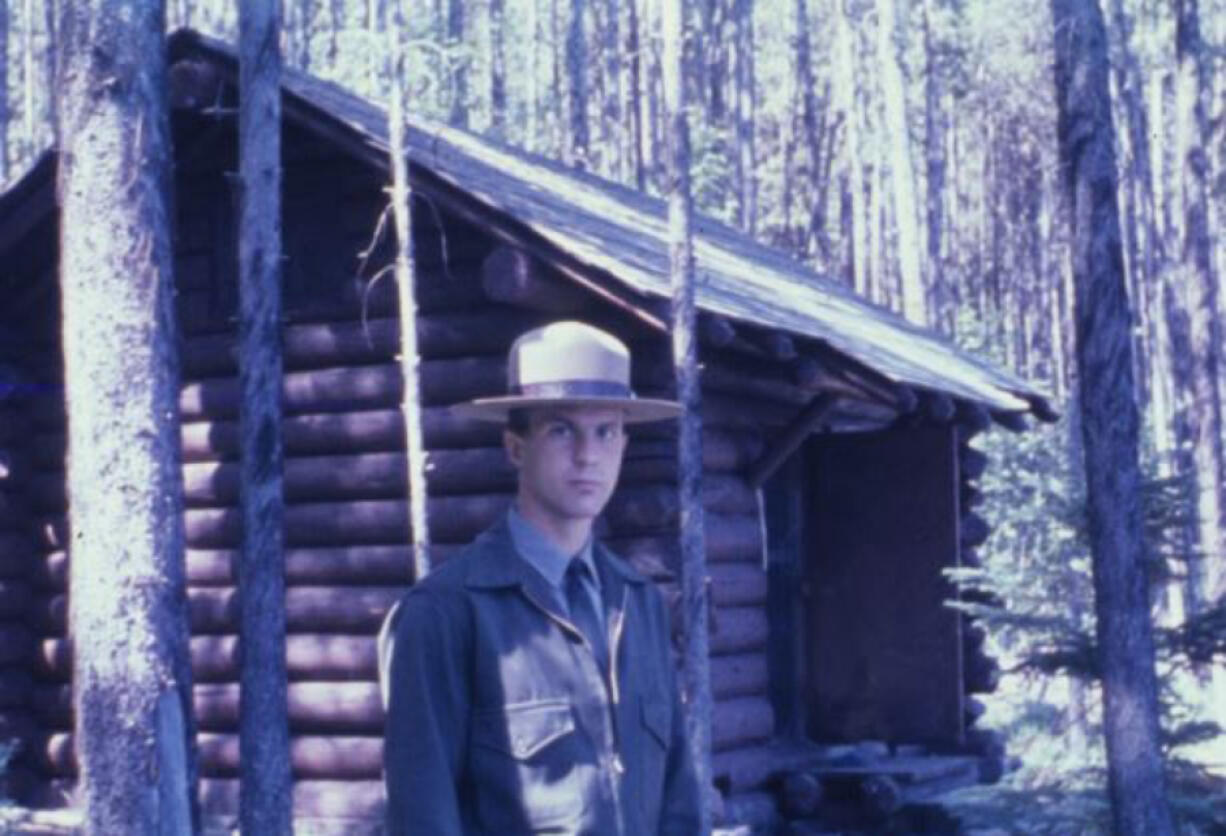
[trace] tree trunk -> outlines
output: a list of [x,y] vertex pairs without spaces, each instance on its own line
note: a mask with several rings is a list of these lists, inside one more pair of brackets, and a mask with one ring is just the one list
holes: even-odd
[[914,169],[911,158],[911,146],[906,104],[906,81],[903,76],[895,46],[895,0],[876,0],[877,20],[877,55],[882,74],[881,85],[887,135],[891,137],[889,159],[893,214],[897,233],[897,252],[902,311],[909,320],[922,325],[927,323],[927,301],[921,262],[922,252],[918,227],[919,217],[916,203]]
[[1157,836],[1174,832],[1166,798],[1159,730],[1153,636],[1144,559],[1139,502],[1138,421],[1132,379],[1130,314],[1127,305],[1116,193],[1117,175],[1108,77],[1109,67],[1105,29],[1099,5],[1072,0],[1051,0],[1054,34],[1055,78],[1059,117],[1058,134],[1071,216],[1081,414],[1099,660],[1102,675],[1109,790],[1116,833]]
[[626,50],[629,57],[629,90],[626,111],[630,115],[631,121],[630,137],[633,177],[636,188],[641,192],[646,189],[646,174],[644,160],[644,138],[643,125],[644,95],[642,85],[642,60],[640,52],[640,25],[638,13],[638,0],[627,0],[627,45]]
[[242,550],[239,566],[238,591],[241,631],[240,820],[244,833],[290,834],[292,827],[292,790],[288,712],[286,700],[284,529],[282,409],[281,286],[281,57],[280,53],[281,3],[243,3],[239,8],[239,78],[240,229],[239,252],[240,487],[242,522]]
[[737,140],[736,159],[736,173],[738,189],[738,226],[752,237],[756,235],[758,208],[758,163],[755,140],[757,109],[756,78],[754,57],[755,41],[753,17],[754,0],[736,0],[735,13],[735,68],[736,136]]
[[922,9],[925,58],[925,142],[926,190],[928,290],[930,294],[930,321],[939,330],[949,336],[954,334],[954,313],[945,284],[943,249],[944,215],[944,198],[946,171],[944,148],[948,127],[943,106],[945,83],[933,34],[933,7],[935,0],[924,0]]
[[35,12],[33,0],[24,0],[22,12],[23,105],[23,133],[24,145],[23,156],[31,156],[35,153],[38,143],[35,98],[36,81],[35,76]]
[[620,4],[612,3],[606,6],[602,40],[604,75],[604,94],[602,98],[602,134],[604,142],[603,170],[606,177],[622,183],[625,177],[624,128],[622,117],[623,96],[622,91],[622,59],[620,53]]
[[8,178],[8,140],[10,115],[8,85],[8,66],[10,19],[8,3],[0,3],[0,183],[6,183]]
[[447,42],[452,54],[449,60],[452,67],[451,76],[451,103],[449,120],[450,124],[464,128],[468,128],[468,69],[470,62],[464,49],[465,29],[465,5],[463,0],[449,0],[447,20]]
[[589,133],[587,117],[587,48],[584,30],[584,16],[587,0],[571,0],[566,39],[566,70],[568,82],[568,110],[569,132],[568,160],[576,169],[585,170],[589,162]]
[[861,125],[858,95],[860,89],[856,78],[857,54],[854,29],[846,16],[842,3],[835,0],[835,46],[837,57],[834,73],[834,86],[845,126],[845,175],[849,181],[847,210],[851,235],[849,246],[851,270],[846,282],[863,296],[868,296],[868,267],[867,263],[868,239],[865,202],[867,190],[861,158]]
[[695,325],[695,272],[692,235],[691,156],[684,73],[685,3],[681,1],[664,3],[662,35],[669,150],[668,169],[669,173],[668,204],[672,346],[678,398],[683,407],[678,444],[683,635],[682,678],[687,705],[685,724],[702,796],[700,834],[711,832],[711,798],[713,794],[711,756],[712,710],[710,683],[709,639],[702,486],[701,391],[697,361],[697,333]]
[[1209,186],[1209,158],[1205,142],[1210,136],[1211,87],[1209,58],[1204,54],[1197,0],[1177,0],[1176,49],[1179,67],[1179,97],[1185,125],[1181,150],[1184,184],[1182,262],[1193,359],[1189,412],[1193,434],[1200,547],[1206,555],[1200,595],[1209,605],[1226,592],[1226,470],[1223,464],[1221,383],[1223,339],[1219,293],[1213,267],[1211,227],[1212,198]]
[[411,194],[406,136],[408,82],[406,60],[407,24],[402,3],[394,6],[393,23],[389,30],[391,97],[389,112],[389,143],[392,179],[391,202],[397,245],[395,267],[400,319],[400,369],[403,381],[403,411],[409,495],[409,520],[413,536],[413,579],[419,582],[430,570],[430,537],[427,514],[426,462],[423,435],[420,369],[421,364],[417,336],[417,306],[414,294],[414,261],[411,219]]
[[488,0],[488,20],[491,49],[490,64],[490,88],[491,134],[497,139],[506,140],[506,110],[507,106],[504,4],[504,0]]
[[70,622],[74,643],[74,711],[80,773],[79,796],[86,833],[188,833],[194,831],[195,774],[184,569],[170,198],[171,144],[167,111],[164,8],[158,0],[133,1],[121,6],[106,2],[61,4],[60,105],[62,143],[58,178],[64,358],[69,450],[67,474],[72,534]]

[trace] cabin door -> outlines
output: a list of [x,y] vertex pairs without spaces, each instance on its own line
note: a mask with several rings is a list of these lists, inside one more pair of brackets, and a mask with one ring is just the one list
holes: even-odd
[[822,435],[808,445],[808,525],[805,575],[806,647],[805,699],[808,737],[820,742],[871,740],[936,745],[960,745],[964,726],[960,618],[943,603],[956,595],[953,585],[943,577],[942,569],[958,564],[958,522],[959,518],[957,444],[952,428],[922,426],[874,433]]

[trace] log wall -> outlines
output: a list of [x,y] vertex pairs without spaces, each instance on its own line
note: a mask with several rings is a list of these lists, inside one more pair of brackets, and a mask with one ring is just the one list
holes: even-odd
[[[389,276],[372,284],[352,279],[379,215],[380,190],[340,175],[305,186],[290,167],[286,180],[285,462],[289,700],[296,816],[353,818],[381,815],[381,714],[373,640],[386,610],[406,589],[411,565],[401,422],[396,305]],[[214,167],[181,172],[176,256],[182,367],[181,410],[187,568],[198,740],[205,812],[226,815],[236,810],[239,700],[234,563],[239,542],[233,211],[229,187]],[[431,518],[436,560],[444,560],[500,516],[512,497],[516,479],[500,448],[501,428],[451,416],[449,405],[505,389],[505,354],[515,335],[562,313],[490,301],[481,268],[494,243],[479,231],[431,211],[418,216],[443,221],[447,243],[445,257],[437,223],[420,224],[418,289]],[[71,643],[68,633],[68,503],[64,481],[65,413],[62,399],[44,397],[21,414],[23,508],[0,491],[0,566],[15,569],[0,585],[0,710],[14,724],[25,722],[27,761],[42,784],[42,799],[69,790],[76,773],[72,734]],[[741,752],[769,738],[774,729],[767,691],[765,577],[761,570],[762,532],[756,495],[741,476],[763,450],[763,421],[779,425],[789,418],[795,393],[739,382],[731,365],[714,361],[709,372],[710,415],[704,439],[705,495],[711,567],[713,738],[717,752]],[[658,426],[633,430],[619,489],[599,524],[602,536],[675,600],[677,506],[674,429]],[[634,348],[636,388],[666,395],[671,384],[666,340],[595,298],[571,295],[572,312],[614,331]],[[56,308],[40,306],[46,343],[57,344]],[[0,409],[0,458],[19,422]],[[375,275],[386,261],[378,244],[364,274]]]

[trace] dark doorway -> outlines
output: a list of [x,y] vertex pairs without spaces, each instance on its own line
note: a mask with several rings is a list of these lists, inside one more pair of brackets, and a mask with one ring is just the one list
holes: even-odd
[[804,687],[808,737],[820,742],[876,740],[947,747],[960,745],[964,734],[960,616],[944,604],[957,594],[941,570],[958,564],[958,452],[954,431],[945,427],[920,427],[861,434],[825,435],[812,439],[806,452],[807,510],[806,560],[804,569],[806,669]]

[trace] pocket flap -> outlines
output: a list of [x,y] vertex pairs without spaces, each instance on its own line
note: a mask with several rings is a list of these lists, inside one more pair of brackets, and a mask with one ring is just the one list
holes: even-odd
[[670,736],[670,705],[665,699],[645,699],[642,703],[642,721],[647,730],[656,737],[661,745],[667,747]]
[[531,758],[550,743],[574,730],[574,721],[570,703],[564,700],[543,700],[506,705],[501,712],[493,711],[481,717],[475,730],[479,742],[506,752],[516,759],[522,760]]

